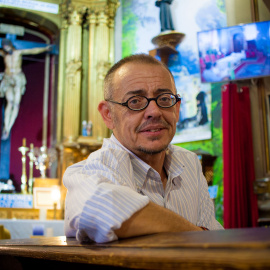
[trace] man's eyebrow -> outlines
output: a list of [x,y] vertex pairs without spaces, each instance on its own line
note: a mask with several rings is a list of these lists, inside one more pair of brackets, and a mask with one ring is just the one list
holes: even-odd
[[[127,100],[126,99],[136,95],[147,96],[147,91],[145,90],[140,89],[138,90],[133,90],[128,92],[123,96],[123,100]],[[173,95],[173,91],[171,89],[167,89],[159,88],[161,89],[157,89],[154,93],[158,95],[158,94],[167,93],[172,93]]]
[[147,92],[144,90],[141,89],[137,90],[133,90],[126,93],[125,96],[136,95],[143,95]]
[[170,89],[158,89],[157,88],[156,93],[172,93],[174,92]]
[[[140,89],[141,90],[136,90],[130,91],[125,94],[125,96],[138,95],[146,95],[147,91]],[[160,88],[161,89],[157,89],[155,92],[156,94],[163,93],[172,93],[174,92],[170,89],[166,89]]]

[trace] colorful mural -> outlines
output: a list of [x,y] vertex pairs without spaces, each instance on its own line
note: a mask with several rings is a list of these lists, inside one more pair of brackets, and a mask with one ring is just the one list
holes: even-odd
[[[218,185],[218,192],[215,202],[217,219],[222,223],[223,217],[223,190],[222,143],[221,114],[221,84],[202,84],[200,80],[199,59],[197,45],[197,32],[205,30],[226,27],[225,0],[174,0],[171,5],[171,11],[175,29],[177,31],[185,34],[184,40],[176,48],[179,54],[173,55],[169,58],[168,65],[174,76],[178,93],[183,97],[182,102],[180,116],[180,120],[177,126],[177,131],[172,143],[177,144],[187,149],[194,151],[201,151],[217,157],[214,166],[214,174],[213,185]],[[153,37],[157,36],[160,32],[159,8],[155,6],[155,0],[122,0],[122,57],[132,54],[141,52],[146,53],[155,48],[151,41]],[[200,124],[196,121],[198,109],[198,100],[204,103],[206,121]]]

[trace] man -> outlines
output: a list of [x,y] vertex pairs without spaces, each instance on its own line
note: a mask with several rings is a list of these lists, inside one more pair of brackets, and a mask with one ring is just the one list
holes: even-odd
[[0,54],[4,59],[5,67],[4,74],[2,74],[2,80],[0,84],[0,97],[5,97],[7,101],[7,104],[5,109],[4,128],[2,132],[2,139],[6,140],[9,136],[10,131],[17,117],[19,109],[21,98],[25,91],[26,79],[21,67],[22,65],[22,56],[26,54],[38,54],[50,50],[50,46],[38,48],[16,50],[13,46],[12,42],[7,39],[2,39],[2,46],[3,50],[0,50]]
[[176,89],[172,75],[165,65],[149,55],[140,54],[124,58],[113,66],[106,75],[104,85],[104,94],[105,100],[100,102],[98,108],[108,128],[112,130],[113,134],[110,139],[105,139],[101,149],[90,154],[87,160],[78,163],[68,168],[63,177],[64,183],[68,190],[66,198],[65,221],[65,231],[67,238],[76,236],[79,241],[92,239],[97,242],[108,242],[116,239],[162,232],[193,231],[207,229],[222,229],[221,225],[215,220],[213,203],[209,196],[206,180],[203,176],[199,160],[195,154],[182,148],[170,145],[170,142],[174,136],[179,115],[180,99],[176,93]]

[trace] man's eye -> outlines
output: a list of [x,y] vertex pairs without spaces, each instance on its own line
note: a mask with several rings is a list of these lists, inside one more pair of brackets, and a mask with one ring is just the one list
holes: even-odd
[[142,102],[142,99],[140,98],[134,98],[130,100],[129,103],[133,105],[135,105]]
[[171,98],[169,97],[161,97],[160,100],[162,102],[170,102],[171,100]]
[[131,99],[129,103],[134,105],[138,103],[140,101],[137,99],[132,99],[132,101]]

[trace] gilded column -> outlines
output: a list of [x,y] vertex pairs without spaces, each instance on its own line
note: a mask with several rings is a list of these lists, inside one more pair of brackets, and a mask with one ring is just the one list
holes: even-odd
[[103,7],[99,5],[98,7],[92,6],[90,9],[88,20],[89,20],[89,87],[89,108],[88,106],[89,118],[93,124],[93,138],[100,141],[109,135],[109,131],[103,121],[102,118],[97,110],[98,103],[103,99],[103,81],[106,74],[111,65],[114,63],[114,19],[117,7],[119,6],[119,2],[116,0],[109,0],[105,2]]
[[80,120],[80,108],[81,86],[81,80],[82,64],[81,60],[82,44],[82,19],[84,14],[83,11],[72,6],[69,6],[69,23],[67,33],[66,59],[65,82],[64,109],[64,116],[63,114],[64,121],[63,134],[64,140],[73,141],[77,138],[79,134]]
[[82,134],[82,121],[86,120],[87,122],[88,118],[88,79],[89,52],[89,25],[85,23],[83,24],[82,35],[82,72],[81,93],[81,113],[80,120],[81,118],[80,125],[80,134]]
[[59,67],[58,78],[57,109],[57,117],[58,115],[57,124],[57,142],[59,145],[62,141],[63,137],[63,118],[64,100],[65,78],[65,65],[66,51],[66,47],[67,41],[66,43],[67,31],[68,23],[65,14],[66,10],[65,9],[66,5],[62,5],[61,8],[61,13],[62,17],[60,34],[59,55]]
[[114,18],[115,18],[116,11],[119,6],[120,5],[118,1],[110,1],[108,7],[108,14],[109,14],[108,18],[109,18],[108,24],[109,32],[109,62],[114,63],[115,49],[115,41],[114,36],[115,28],[115,22]]
[[96,82],[97,74],[96,64],[98,58],[96,54],[96,50],[97,22],[97,16],[95,12],[91,12],[88,17],[89,29],[89,63],[88,76],[89,80],[88,95],[89,99],[88,100],[88,118],[89,122],[91,120],[93,124],[93,138],[97,139],[96,132],[97,127],[102,121],[99,123],[95,120],[97,116],[97,104],[98,97],[97,99],[98,94],[97,92],[98,90]]

